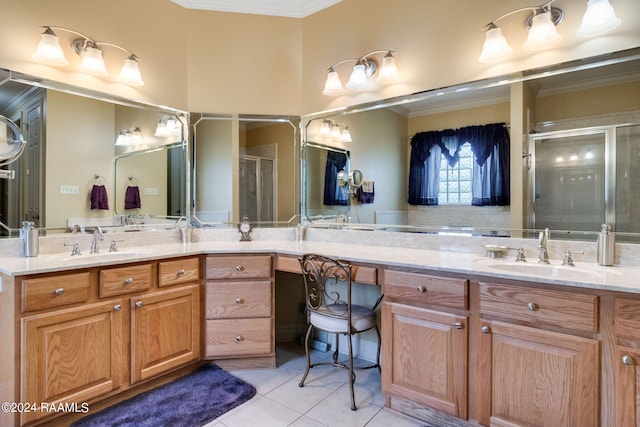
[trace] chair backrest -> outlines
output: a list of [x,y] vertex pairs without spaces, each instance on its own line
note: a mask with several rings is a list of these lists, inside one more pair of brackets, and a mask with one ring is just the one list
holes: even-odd
[[304,280],[307,312],[315,312],[320,314],[349,320],[351,325],[351,284],[352,266],[330,257],[314,254],[304,254],[300,260]]

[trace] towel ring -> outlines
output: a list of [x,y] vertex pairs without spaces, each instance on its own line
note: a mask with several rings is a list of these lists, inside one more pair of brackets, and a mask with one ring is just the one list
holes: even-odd
[[102,185],[106,185],[106,180],[103,176],[96,174],[94,174],[94,181],[101,181]]
[[137,185],[139,184],[139,182],[137,178],[131,175],[130,176],[129,174],[128,179],[130,182],[131,183],[133,183]]

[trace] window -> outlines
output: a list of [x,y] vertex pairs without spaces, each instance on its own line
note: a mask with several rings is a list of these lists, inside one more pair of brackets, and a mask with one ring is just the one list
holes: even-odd
[[438,200],[438,204],[442,205],[453,204],[458,204],[471,205],[472,199],[471,189],[472,187],[472,180],[473,154],[471,150],[471,146],[468,142],[459,147],[459,160],[452,168],[447,160],[443,155],[440,162],[440,176]]

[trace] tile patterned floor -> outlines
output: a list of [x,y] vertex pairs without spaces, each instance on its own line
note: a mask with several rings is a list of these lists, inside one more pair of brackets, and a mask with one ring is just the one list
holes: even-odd
[[[305,427],[381,427],[385,426],[404,427],[424,426],[425,424],[399,414],[384,407],[385,400],[380,388],[380,373],[375,369],[357,371],[355,394],[358,410],[351,412],[348,379],[348,371],[330,366],[321,366],[312,368],[303,388],[297,386],[306,366],[303,346],[292,344],[278,346],[277,353],[278,368],[270,370],[235,370],[229,372],[256,386],[257,392],[256,396],[244,404],[208,423],[205,427],[275,427],[282,426]],[[313,351],[312,360],[330,359],[332,353]]]

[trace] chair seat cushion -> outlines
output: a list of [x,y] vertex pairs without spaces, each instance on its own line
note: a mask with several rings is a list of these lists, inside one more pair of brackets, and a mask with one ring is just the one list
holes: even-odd
[[[348,333],[349,331],[347,319],[312,311],[309,320],[312,325],[317,328],[332,333]],[[374,327],[377,322],[377,317],[374,311],[365,307],[357,305],[352,305],[352,327],[355,332],[364,331]],[[339,305],[330,306],[335,313],[346,313],[346,308],[344,304],[337,304]]]

